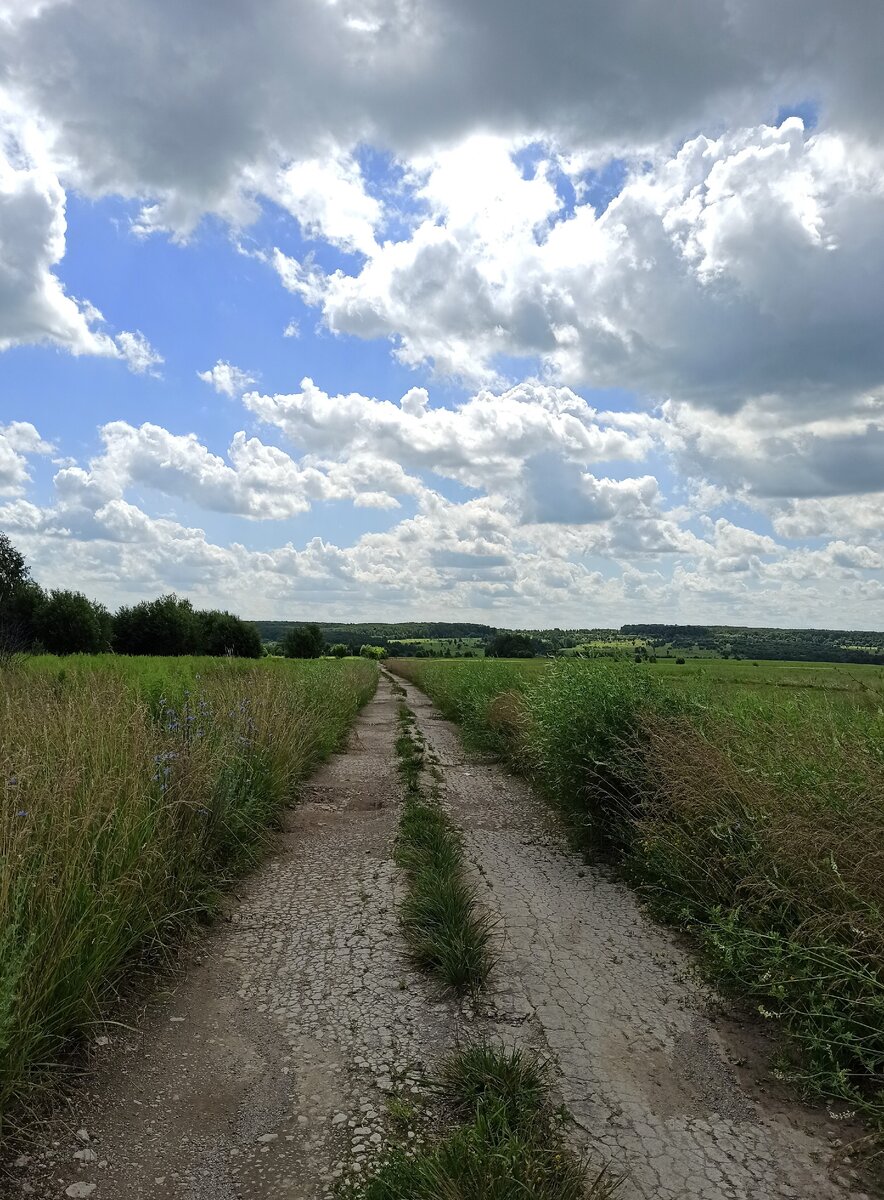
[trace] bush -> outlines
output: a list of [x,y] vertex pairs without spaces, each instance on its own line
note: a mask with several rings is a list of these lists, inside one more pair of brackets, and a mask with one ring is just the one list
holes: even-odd
[[78,592],[54,589],[36,610],[33,622],[35,636],[47,652],[62,655],[78,653],[100,653],[109,649],[112,637],[112,619],[107,609]]
[[341,643],[336,643],[330,647],[329,654],[336,658],[341,658],[348,657],[351,653],[350,648],[348,645]]
[[113,620],[114,647],[119,653],[133,655],[175,656],[199,653],[200,631],[197,615],[190,601],[179,598],[173,593],[151,601],[144,601],[131,607],[120,607]]
[[361,646],[359,653],[361,657],[376,661],[380,661],[387,658],[388,654],[387,650],[383,647],[369,644],[365,644]]
[[288,630],[281,644],[282,651],[285,657],[289,658],[306,659],[318,658],[322,653],[324,646],[324,639],[319,626],[314,623],[294,626]]
[[197,612],[197,622],[201,653],[208,655],[249,658],[260,658],[262,654],[262,646],[260,636],[256,627],[228,612],[215,610]]

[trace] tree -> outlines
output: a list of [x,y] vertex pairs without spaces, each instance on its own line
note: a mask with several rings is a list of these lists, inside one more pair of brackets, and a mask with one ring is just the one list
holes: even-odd
[[384,647],[370,644],[363,644],[360,649],[360,656],[376,661],[381,661],[387,657],[387,651]]
[[331,646],[329,652],[333,657],[340,658],[349,656],[351,652],[349,646],[344,643],[336,643]]
[[30,577],[30,573],[23,555],[16,549],[5,534],[0,533],[0,654],[21,652],[31,648],[36,636],[35,623],[37,614],[45,599],[43,591]]
[[217,610],[205,610],[196,612],[197,623],[199,634],[199,649],[206,655],[257,658],[262,656],[262,646],[260,636],[255,626],[228,612]]
[[190,601],[178,598],[174,592],[152,601],[144,601],[131,607],[122,607],[114,617],[114,645],[119,653],[134,655],[159,655],[180,656],[199,652],[200,631],[197,616]]
[[61,655],[76,653],[102,653],[110,648],[113,628],[111,615],[104,606],[91,600],[82,593],[66,590],[53,590],[40,606],[35,615],[35,634],[37,639],[48,652]]
[[534,658],[534,651],[532,641],[527,635],[521,634],[502,632],[493,637],[487,647],[486,654],[491,657],[504,658]]
[[15,548],[6,534],[0,532],[0,605],[4,604],[17,590],[26,584],[29,579],[30,573],[23,555]]
[[316,624],[304,624],[291,627],[286,633],[282,643],[282,649],[285,656],[289,658],[310,659],[319,657],[322,653],[324,646],[324,640],[320,627]]

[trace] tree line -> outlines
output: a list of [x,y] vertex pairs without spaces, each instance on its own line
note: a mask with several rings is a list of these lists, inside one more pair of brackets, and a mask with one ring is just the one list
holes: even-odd
[[117,609],[113,614],[103,605],[78,591],[63,589],[44,590],[32,577],[24,557],[4,534],[0,532],[0,653],[43,652],[58,654],[114,652],[133,655],[208,655],[258,658],[263,652],[260,636],[255,626],[227,611],[196,609],[189,600],[170,594]]

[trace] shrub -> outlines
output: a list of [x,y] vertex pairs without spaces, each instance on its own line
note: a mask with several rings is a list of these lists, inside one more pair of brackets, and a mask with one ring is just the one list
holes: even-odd
[[152,601],[143,601],[133,606],[120,608],[113,619],[114,648],[120,653],[132,655],[174,656],[199,653],[200,632],[198,619],[190,600],[181,599],[172,593]]
[[321,657],[324,645],[324,639],[319,626],[315,624],[295,625],[287,631],[281,645],[284,656],[288,658],[310,659]]
[[47,652],[62,655],[78,653],[100,653],[109,649],[112,637],[112,619],[107,609],[78,592],[54,589],[36,610],[33,621],[35,637]]

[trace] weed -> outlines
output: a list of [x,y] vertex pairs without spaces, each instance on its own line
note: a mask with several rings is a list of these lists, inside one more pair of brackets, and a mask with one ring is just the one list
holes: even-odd
[[396,745],[400,772],[405,788],[405,800],[400,820],[395,859],[406,875],[407,889],[400,910],[400,918],[413,960],[420,969],[436,973],[455,991],[475,993],[484,985],[491,966],[490,944],[491,928],[487,916],[478,910],[475,891],[465,879],[461,838],[436,799],[425,796],[420,784],[425,752],[407,709],[402,708],[402,731]]
[[396,1146],[381,1158],[366,1181],[348,1189],[351,1200],[463,1200],[464,1196],[491,1200],[606,1200],[618,1190],[618,1180],[603,1168],[590,1180],[586,1167],[565,1143],[559,1122],[549,1100],[547,1066],[524,1052],[479,1045],[458,1052],[442,1065],[437,1087],[447,1118],[448,1131],[416,1152],[409,1146]]

